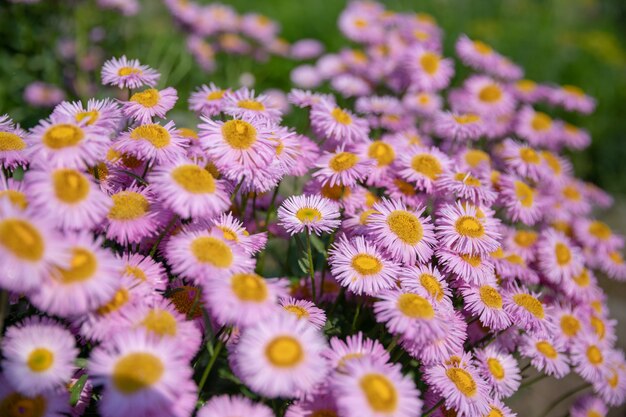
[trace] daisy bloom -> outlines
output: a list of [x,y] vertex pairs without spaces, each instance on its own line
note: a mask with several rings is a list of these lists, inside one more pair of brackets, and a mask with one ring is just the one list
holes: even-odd
[[599,220],[589,219],[581,219],[573,223],[573,231],[577,241],[582,243],[582,245],[603,251],[615,250],[624,246],[624,238],[615,234],[607,224]]
[[67,118],[72,119],[77,123],[84,123],[89,126],[94,126],[105,130],[110,133],[114,132],[119,128],[122,121],[122,114],[118,105],[115,101],[107,98],[103,100],[89,99],[85,108],[81,102],[63,102],[55,108],[52,114],[52,118]]
[[24,181],[17,181],[13,178],[10,178],[5,181],[0,180],[0,201],[5,201],[19,211],[23,211],[27,209],[29,205],[29,198],[25,191]]
[[521,339],[520,352],[523,356],[530,358],[532,366],[541,372],[559,379],[569,373],[569,366],[564,343],[559,338],[547,336],[535,336],[528,334],[524,334]]
[[391,417],[407,417],[419,415],[422,408],[422,402],[419,397],[420,394],[411,378],[402,374],[400,365],[381,364],[364,358],[363,360],[346,362],[345,373],[335,373],[331,380],[331,386],[336,398],[339,415],[349,417],[365,416],[370,417],[386,416]]
[[338,416],[338,412],[334,395],[326,385],[325,387],[320,389],[321,392],[317,392],[311,396],[301,399],[296,400],[289,406],[285,412],[285,417],[303,417],[319,415],[321,416],[334,417]]
[[503,308],[503,298],[499,288],[496,286],[486,284],[474,286],[462,286],[460,290],[464,300],[464,309],[474,315],[478,316],[481,323],[485,326],[492,330],[499,331],[506,329],[512,324],[510,316]]
[[514,412],[499,399],[495,399],[490,401],[489,408],[490,408],[489,412],[483,415],[483,417],[499,416],[506,417],[515,417],[518,415]]
[[26,132],[12,122],[7,115],[0,115],[0,164],[4,167],[10,169],[14,168],[19,165],[24,166],[27,164],[26,153],[27,144],[25,140]]
[[307,300],[299,300],[292,297],[283,297],[278,301],[278,305],[288,312],[296,316],[300,320],[306,321],[319,330],[323,329],[326,321],[326,315],[324,310],[315,306],[315,304]]
[[80,170],[73,168],[45,168],[31,169],[26,177],[28,193],[30,197],[29,202],[34,209],[47,213],[56,226],[64,230],[71,229],[75,230],[92,228],[100,223],[105,217],[112,205],[111,199],[94,183],[91,176]]
[[210,280],[222,279],[226,276],[232,276],[233,274],[248,273],[254,268],[255,261],[240,247],[231,241],[223,238],[223,234],[216,231],[198,231],[188,230],[173,236],[168,240],[165,250],[165,256],[175,274],[179,274],[196,282],[203,284]]
[[499,179],[500,195],[500,200],[502,205],[506,208],[508,217],[514,221],[520,221],[525,224],[531,226],[538,222],[543,216],[543,211],[545,207],[544,201],[536,189],[524,181],[514,176],[504,175]]
[[263,404],[254,402],[243,396],[238,396],[221,395],[212,397],[199,409],[197,416],[200,417],[238,417],[242,416],[251,417],[274,417],[274,413],[270,408]]
[[504,353],[494,346],[488,346],[482,349],[478,349],[474,351],[477,366],[480,374],[491,387],[496,398],[507,398],[514,394],[519,388],[521,381],[520,369],[516,360],[511,354]]
[[333,152],[325,152],[318,160],[315,166],[319,169],[312,175],[323,185],[328,185],[333,186],[337,185],[354,186],[359,181],[363,181],[374,163],[368,159],[362,159],[358,154],[351,152],[345,151],[342,145],[338,149]]
[[187,141],[180,134],[175,128],[173,121],[170,121],[163,126],[156,123],[143,124],[133,128],[128,132],[123,133],[119,140],[115,144],[115,149],[119,152],[133,156],[143,160],[152,160],[159,164],[164,163],[171,162],[184,155],[184,147]]
[[285,200],[278,209],[278,224],[292,235],[303,232],[312,233],[319,235],[323,233],[329,233],[339,226],[340,222],[339,218],[340,216],[339,209],[336,203],[326,198],[316,195],[301,195],[299,196],[292,196]]
[[365,338],[362,332],[346,337],[345,342],[337,337],[330,338],[330,346],[322,352],[322,356],[329,361],[333,369],[343,372],[346,370],[345,366],[348,362],[365,358],[372,362],[383,364],[390,362],[390,354],[381,343],[377,340]]
[[596,104],[596,100],[592,97],[588,95],[579,87],[571,85],[564,85],[559,88],[552,89],[551,100],[569,111],[576,111],[585,114],[589,114],[594,111]]
[[12,417],[22,417],[25,412],[39,412],[36,416],[47,417],[66,417],[71,411],[69,393],[67,390],[49,390],[35,396],[29,396],[25,395],[19,391],[8,381],[4,375],[0,374],[0,412],[3,416]]
[[521,177],[536,181],[543,177],[547,177],[545,170],[544,160],[541,153],[532,147],[518,143],[510,139],[505,139],[502,146],[501,155],[507,167]]
[[600,269],[604,272],[611,278],[622,281],[626,279],[626,260],[624,259],[621,250],[615,250],[604,252],[600,254]]
[[446,408],[456,410],[459,417],[470,417],[487,414],[489,410],[489,385],[480,377],[469,353],[464,353],[460,356],[453,356],[444,362],[426,369],[425,374],[425,379],[433,391],[445,399]]
[[411,48],[405,59],[405,67],[409,77],[409,81],[412,88],[419,91],[426,91],[428,92],[440,90],[448,86],[450,80],[454,74],[454,63],[451,59],[442,57],[438,52],[420,48]]
[[491,188],[490,181],[483,175],[473,175],[468,172],[449,171],[441,175],[436,185],[437,191],[445,195],[453,195],[460,199],[476,204],[482,204],[491,205],[496,199],[498,195]]
[[478,140],[484,134],[484,122],[482,117],[474,113],[464,113],[442,112],[435,116],[433,127],[437,135],[445,139],[458,142],[463,144],[472,141]]
[[490,256],[475,254],[468,254],[460,253],[443,248],[439,248],[436,252],[436,256],[440,263],[442,270],[448,273],[452,273],[463,282],[472,285],[489,285],[494,286],[496,282],[493,262],[490,260]]
[[472,255],[477,254],[483,255],[494,251],[500,247],[499,241],[500,235],[497,229],[498,225],[498,221],[489,216],[481,216],[477,207],[467,204],[463,204],[458,202],[455,204],[446,204],[436,211],[438,215],[436,222],[436,236],[441,245],[451,250]]
[[13,387],[22,393],[29,396],[35,396],[62,386],[69,381],[75,369],[74,361],[78,355],[74,336],[57,322],[48,318],[32,317],[17,325],[8,328],[2,343],[2,349],[3,355],[2,366],[5,375]]
[[425,210],[422,206],[412,209],[399,202],[383,199],[382,202],[374,204],[373,209],[377,211],[371,215],[368,221],[368,228],[374,241],[388,251],[394,259],[411,266],[418,260],[425,263],[429,260],[433,253],[433,248],[436,243],[434,228],[429,217],[421,217]]
[[449,169],[451,164],[449,158],[435,147],[427,148],[419,146],[410,146],[406,151],[401,153],[397,162],[398,168],[398,174],[404,179],[416,184],[417,188],[425,191],[431,193],[437,180],[439,179],[441,175]]
[[208,85],[203,85],[197,88],[194,92],[190,94],[189,101],[189,109],[195,112],[199,115],[204,115],[208,117],[212,117],[221,113],[224,105],[224,97],[228,90],[224,90],[212,83]]
[[400,272],[400,265],[389,259],[377,245],[367,240],[361,235],[349,240],[342,235],[329,251],[329,263],[333,277],[352,292],[358,295],[362,294],[375,295],[384,289],[394,288],[396,282],[396,278]]
[[586,148],[590,145],[591,141],[591,137],[590,133],[586,130],[578,127],[566,122],[564,122],[560,131],[560,139],[563,145],[568,148],[577,150]]
[[585,332],[579,337],[573,341],[570,347],[570,355],[573,366],[576,372],[584,379],[592,383],[600,379],[605,368],[606,364],[612,353],[605,343],[599,340],[597,336],[589,332]]
[[548,281],[558,285],[563,280],[569,279],[580,274],[584,265],[580,249],[572,244],[566,236],[552,229],[550,229],[542,233],[537,246],[537,259],[539,269]]
[[517,124],[515,130],[517,135],[526,140],[531,146],[551,146],[553,141],[557,139],[560,128],[560,124],[554,121],[551,117],[544,113],[535,110],[529,106],[525,106],[517,113]]
[[526,291],[514,285],[505,292],[503,292],[504,306],[504,310],[510,315],[511,319],[516,325],[525,330],[533,333],[550,334],[554,329],[554,325],[549,321],[546,306],[539,300],[537,295]]
[[310,112],[311,126],[317,136],[328,139],[332,142],[340,144],[349,145],[366,141],[368,139],[369,131],[368,123],[365,120],[354,115],[349,111],[339,107],[333,102],[326,100],[321,100],[320,102],[313,104]]
[[154,290],[162,292],[165,291],[168,282],[168,278],[164,266],[160,263],[156,261],[151,257],[129,252],[122,255],[122,275],[126,276],[133,279],[138,283]]
[[320,356],[321,351],[326,347],[326,342],[322,334],[315,328],[306,322],[298,319],[285,312],[274,314],[243,331],[233,353],[233,360],[243,382],[256,392],[268,398],[284,397],[289,398],[296,396],[298,392],[305,393],[311,392],[314,388],[326,378],[328,368],[324,360]]
[[265,247],[268,238],[266,232],[258,233],[250,235],[244,226],[242,222],[233,215],[231,211],[227,213],[223,213],[217,218],[212,219],[212,227],[220,230],[226,240],[230,240],[236,243],[244,249],[248,254],[253,255],[261,250]]
[[586,396],[579,397],[570,409],[569,414],[570,412],[571,417],[605,417],[608,415],[609,409],[603,400],[597,397],[590,395],[584,395]]
[[464,89],[467,93],[469,97],[468,106],[479,114],[493,116],[498,116],[511,113],[514,109],[515,105],[515,101],[511,94],[503,85],[489,77],[477,75],[478,76],[472,76],[465,81],[464,85]]
[[125,116],[133,119],[140,124],[146,124],[151,122],[154,117],[164,118],[167,112],[173,108],[178,98],[177,92],[173,87],[169,87],[163,90],[159,90],[152,88],[147,89],[133,94],[128,101],[122,104],[122,111]]
[[614,351],[612,356],[607,359],[607,363],[604,368],[602,377],[593,383],[593,388],[598,394],[608,405],[615,406],[623,404],[626,397],[626,363],[622,353],[618,353]]
[[280,279],[266,279],[252,272],[232,274],[228,277],[213,277],[204,284],[205,292],[203,293],[205,304],[210,310],[214,318],[222,326],[232,325],[243,328],[264,320],[276,313],[278,300],[287,296],[287,281]]
[[144,85],[155,86],[160,76],[158,72],[146,65],[141,65],[139,61],[135,59],[128,60],[124,55],[120,58],[113,58],[105,62],[103,66],[101,75],[103,84],[116,86],[121,89],[127,88],[131,89],[135,89]]
[[100,385],[104,386],[102,399],[99,403],[99,410],[103,417],[111,417],[130,414],[149,415],[170,415],[176,417],[185,417],[191,414],[195,406],[197,393],[195,385],[192,380],[192,370],[188,363],[188,358],[182,355],[178,343],[168,338],[158,338],[142,329],[133,331],[121,332],[112,336],[105,346],[96,347],[91,353],[88,372],[96,386]]
[[452,294],[445,279],[436,267],[429,263],[425,265],[411,266],[402,269],[399,277],[402,287],[410,291],[422,289],[426,291],[431,299],[437,303],[449,300]]
[[457,41],[455,47],[457,54],[464,64],[478,70],[484,70],[495,64],[500,56],[492,47],[480,40],[471,40],[464,34],[462,34]]
[[106,217],[106,224],[105,228],[107,238],[115,240],[122,244],[141,242],[143,238],[155,235],[159,226],[163,223],[152,187],[139,188],[136,184],[126,189],[117,192],[111,195],[113,203]]
[[272,105],[270,98],[266,95],[260,95],[255,97],[255,91],[244,87],[235,91],[228,91],[223,98],[223,111],[237,119],[251,119],[258,118],[272,122],[279,122],[281,118],[281,111]]

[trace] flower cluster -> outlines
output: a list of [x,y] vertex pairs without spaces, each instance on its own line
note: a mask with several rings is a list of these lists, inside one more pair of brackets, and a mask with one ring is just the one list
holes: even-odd
[[[593,185],[575,178],[564,150],[583,148],[591,141],[587,132],[538,110],[546,105],[583,113],[593,111],[594,100],[575,87],[557,87],[524,80],[521,68],[482,42],[462,36],[456,43],[457,57],[474,73],[453,87],[454,59],[443,57],[442,32],[430,16],[391,12],[372,2],[351,2],[339,18],[340,30],[359,47],[325,55],[306,71],[308,88],[328,80],[336,95],[294,88],[286,97],[309,120],[306,129],[295,129],[286,123],[285,109],[269,96],[244,87],[235,89],[203,84],[188,98],[189,110],[198,116],[197,127],[179,126],[168,116],[179,99],[176,88],[159,85],[160,73],[126,56],[106,61],[101,72],[102,83],[129,93],[125,100],[101,99],[60,103],[49,116],[26,131],[5,115],[0,117],[0,160],[3,170],[0,198],[0,283],[6,331],[1,342],[0,416],[78,416],[96,408],[103,417],[134,415],[155,417],[276,416],[415,417],[425,415],[471,417],[516,416],[502,401],[517,392],[530,367],[557,379],[575,371],[591,390],[573,404],[571,416],[601,416],[626,400],[626,358],[615,346],[616,333],[597,274],[625,281],[624,239],[595,217],[592,209],[610,206],[612,198]],[[276,39],[276,25],[256,15],[239,17],[226,6],[167,1],[175,16],[204,35],[230,39],[225,45],[248,45],[235,32],[240,31],[268,46]],[[249,47],[224,51],[249,53]]]

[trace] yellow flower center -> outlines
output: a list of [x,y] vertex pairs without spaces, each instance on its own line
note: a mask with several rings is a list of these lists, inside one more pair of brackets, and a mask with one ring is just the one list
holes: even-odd
[[[359,274],[368,276],[369,275],[373,275],[378,273],[382,270],[383,264],[379,259],[374,256],[367,254],[358,254],[353,257],[351,262],[352,266]],[[352,279],[356,280],[357,276]]]
[[542,150],[541,155],[547,164],[552,170],[555,174],[559,175],[562,171],[562,169],[561,164],[556,156],[552,153],[548,151],[543,151]]
[[23,260],[35,262],[40,260],[43,256],[45,248],[45,244],[43,238],[37,229],[27,221],[19,219],[9,218],[0,221],[0,243],[4,248],[8,250],[15,256]]
[[303,223],[308,223],[320,221],[322,218],[322,213],[318,209],[310,207],[304,207],[299,209],[296,213],[296,217]]
[[130,275],[136,280],[140,282],[144,282],[147,281],[147,276],[144,271],[139,268],[139,267],[128,265],[125,266],[124,273],[126,275]]
[[491,54],[493,50],[490,46],[483,42],[478,40],[474,41],[473,40],[473,44],[475,51],[482,55],[487,55]]
[[515,181],[514,184],[515,195],[523,207],[532,207],[534,203],[534,198],[535,190],[522,181]]
[[118,70],[118,75],[123,77],[126,76],[137,74],[142,74],[142,72],[140,69],[126,66],[127,67],[123,67]]
[[607,377],[607,382],[612,389],[613,387],[613,389],[617,387],[619,382],[619,376],[618,372],[614,369],[610,369],[611,375],[608,379]]
[[443,289],[439,281],[432,275],[427,273],[422,273],[419,278],[421,285],[426,289],[428,293],[438,301],[441,301],[444,295]]
[[354,19],[353,23],[357,28],[362,29],[368,26],[368,24],[367,20],[361,18],[357,18],[355,19]]
[[161,126],[157,124],[148,124],[139,126],[132,131],[129,138],[136,140],[144,140],[148,142],[158,149],[164,148],[170,144],[171,138],[168,130]]
[[430,52],[424,52],[420,58],[420,64],[422,68],[426,73],[430,75],[434,75],[438,71],[440,64],[440,58],[437,54]]
[[564,334],[569,337],[573,337],[577,335],[581,328],[581,323],[577,318],[572,315],[567,314],[562,316],[560,322],[560,326]]
[[257,140],[257,129],[251,124],[242,120],[231,120],[224,123],[221,129],[224,140],[233,148],[239,150],[245,150],[250,148]]
[[411,163],[411,167],[417,172],[423,175],[432,180],[434,180],[443,172],[442,166],[439,160],[434,156],[430,154],[416,154],[412,159]]
[[563,87],[562,85],[562,90],[566,92],[574,95],[580,97],[584,97],[585,93],[584,92],[580,87],[572,85],[564,85]]
[[64,284],[71,284],[86,281],[93,277],[98,267],[98,262],[96,256],[90,250],[80,247],[76,247],[72,249],[73,254],[70,262],[69,269],[59,269],[60,277],[60,281]]
[[412,318],[427,319],[432,319],[434,316],[434,309],[430,302],[423,297],[412,293],[404,293],[399,296],[397,303],[397,307],[404,315]]
[[55,194],[59,200],[69,204],[77,203],[84,200],[88,195],[90,191],[90,186],[89,182],[81,172],[73,169],[59,169],[53,172],[52,177]]
[[349,125],[353,122],[352,121],[351,115],[339,108],[334,108],[331,112],[331,114],[335,121],[341,124],[345,125]]
[[513,295],[513,301],[519,306],[523,308],[531,314],[539,319],[543,319],[545,315],[543,305],[538,299],[529,294],[521,293]]
[[12,133],[6,132],[0,132],[0,151],[17,151],[22,150],[26,148],[26,143],[17,135]]
[[376,212],[376,210],[370,209],[368,210],[364,210],[360,215],[359,219],[359,223],[362,225],[366,225],[369,217],[374,213]]
[[234,293],[240,300],[248,302],[262,302],[266,300],[268,296],[267,286],[263,278],[256,274],[250,273],[245,274],[236,274],[231,277],[231,287]]
[[408,196],[413,196],[417,193],[413,185],[407,182],[397,178],[396,177],[393,181],[394,184],[401,193]]
[[219,100],[222,99],[225,93],[225,91],[223,90],[218,90],[211,92],[207,95],[206,99],[209,101]]
[[527,163],[536,165],[540,163],[541,159],[539,155],[534,149],[527,147],[522,147],[519,152],[519,155],[522,160]]
[[118,310],[125,305],[130,299],[130,294],[126,288],[120,288],[114,295],[110,301],[97,309],[97,313],[101,315],[106,315]]
[[159,336],[175,336],[177,333],[177,321],[171,313],[165,310],[157,309],[152,309],[148,313],[141,324],[149,331]]
[[543,340],[536,343],[536,349],[544,356],[549,359],[556,359],[558,355],[557,351],[554,348],[550,343],[544,340]]
[[472,238],[479,238],[485,235],[485,231],[482,224],[476,217],[467,215],[458,218],[455,223],[455,229],[460,235]]
[[592,345],[587,348],[586,355],[590,363],[595,366],[598,365],[602,364],[604,359],[602,353],[598,347],[594,345]]
[[564,187],[562,191],[564,197],[570,200],[574,201],[578,201],[581,199],[581,195],[578,189],[574,186],[569,185],[565,187]]
[[488,415],[485,417],[504,417],[504,415],[502,411],[494,406],[495,405],[490,405],[490,411]]
[[284,368],[290,368],[299,364],[304,358],[304,352],[299,341],[293,337],[284,335],[286,336],[279,336],[270,341],[266,347],[265,352],[266,357],[273,366]]
[[150,205],[146,197],[139,193],[130,191],[122,191],[112,196],[113,204],[109,212],[108,219],[126,221],[138,219],[146,214],[150,208]]
[[171,174],[172,178],[183,188],[188,192],[194,194],[209,194],[214,193],[216,188],[213,176],[206,170],[194,164],[185,164],[187,165],[182,165],[174,169]]
[[569,248],[565,243],[557,242],[555,246],[555,254],[557,262],[560,266],[568,265],[571,260],[571,252]]
[[388,215],[386,221],[392,233],[393,233],[403,242],[409,245],[415,245],[421,241],[423,237],[423,227],[418,217],[414,215],[414,214],[404,210],[395,210]]
[[446,374],[449,379],[453,382],[456,387],[464,396],[468,397],[472,397],[476,394],[477,390],[476,383],[471,374],[465,370],[457,367],[453,367],[446,370]]
[[373,159],[377,160],[377,166],[380,167],[387,166],[391,164],[395,158],[395,152],[393,148],[388,144],[384,142],[380,141],[375,141],[368,147],[368,156]]
[[99,112],[96,110],[92,110],[90,111],[83,111],[76,114],[75,118],[76,122],[81,122],[86,119],[86,125],[92,125],[98,120],[99,116]]
[[329,184],[322,186],[321,191],[322,196],[330,199],[336,201],[340,200],[343,197],[348,197],[351,193],[350,187],[339,185],[330,186]]
[[484,162],[490,162],[490,157],[486,152],[479,150],[473,149],[465,152],[465,160],[467,164],[471,167],[475,167]]
[[47,147],[56,150],[77,145],[84,137],[84,132],[80,127],[69,124],[57,124],[47,129],[43,136],[42,141]]
[[501,99],[502,95],[502,91],[500,87],[494,84],[485,86],[481,89],[478,95],[480,100],[484,102],[491,103],[497,102]]
[[611,236],[612,233],[610,228],[604,223],[598,220],[591,222],[588,229],[589,233],[601,240],[608,240]]
[[232,265],[233,259],[233,254],[231,248],[221,240],[214,237],[202,236],[193,240],[191,244],[191,251],[198,262],[212,265],[219,268],[226,268]]
[[0,190],[0,198],[5,197],[9,200],[11,204],[21,210],[25,210],[28,206],[28,201],[25,193],[19,191],[13,190]]
[[460,181],[465,184],[471,187],[479,187],[482,185],[481,184],[480,180],[473,176],[469,174],[463,173],[456,173],[454,177],[456,181]]
[[533,80],[521,79],[523,80],[519,80],[516,84],[516,86],[520,91],[525,92],[529,92],[534,91],[537,86],[536,82],[532,81]]
[[550,129],[552,125],[552,119],[546,114],[542,112],[536,112],[533,117],[531,121],[531,125],[534,131],[545,131]]
[[54,353],[46,348],[37,348],[32,350],[28,357],[27,361],[27,365],[31,371],[39,373],[44,372],[48,370],[53,366],[54,362]]
[[117,361],[113,369],[112,378],[113,384],[117,390],[126,395],[131,395],[148,388],[159,382],[164,373],[165,367],[160,358],[151,353],[141,352],[137,352],[128,354]]
[[392,413],[397,409],[398,401],[398,394],[396,388],[388,378],[381,374],[372,373],[364,375],[360,380],[359,384],[366,398],[369,405],[375,412],[382,413]]
[[241,108],[254,111],[261,111],[265,110],[265,106],[260,102],[255,100],[242,100],[237,103],[237,107]]
[[503,379],[505,375],[505,371],[502,365],[498,359],[490,357],[487,360],[488,369],[495,379],[499,380]]
[[358,161],[358,157],[354,154],[349,152],[340,152],[331,158],[329,162],[329,166],[333,171],[337,172],[341,172],[349,169],[355,166]]
[[194,318],[198,318],[202,316],[202,301],[197,299],[199,289],[189,286],[183,286],[175,288],[175,289],[170,297],[171,300],[177,310],[188,317]]
[[468,114],[457,115],[453,116],[454,120],[458,123],[463,125],[468,124],[479,122],[481,120],[479,116],[475,114],[471,113],[466,113]]
[[583,269],[579,275],[573,277],[574,282],[580,287],[585,287],[589,285],[590,281],[589,271],[585,268],[583,268]]
[[503,304],[502,297],[496,288],[488,285],[484,285],[479,288],[479,295],[483,303],[490,308],[495,309],[501,309]]
[[620,265],[624,263],[624,261],[623,257],[621,253],[617,251],[613,251],[609,252],[609,258],[616,264]]
[[601,341],[602,340],[603,340],[605,336],[606,328],[603,321],[598,317],[594,315],[590,316],[590,321],[594,331]]
[[283,306],[284,310],[285,310],[293,314],[299,319],[305,318],[309,317],[309,312],[303,307],[291,304],[292,305],[287,305]]
[[533,245],[536,241],[538,237],[537,233],[533,231],[518,230],[514,236],[514,240],[516,244],[522,247],[527,248]]
[[39,395],[33,398],[25,396],[17,392],[13,392],[6,396],[0,403],[0,415],[8,417],[43,417],[47,411],[47,403],[45,397]]

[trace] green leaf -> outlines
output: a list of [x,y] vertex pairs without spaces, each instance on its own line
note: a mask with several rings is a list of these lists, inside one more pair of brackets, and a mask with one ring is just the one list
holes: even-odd
[[87,380],[88,376],[87,374],[83,374],[74,384],[71,388],[70,395],[70,405],[75,406],[78,402],[80,398],[81,393],[85,384]]
[[316,249],[319,253],[324,254],[326,253],[326,249],[324,243],[319,237],[315,235],[311,235],[310,238],[312,246]]
[[302,258],[301,257],[298,261],[298,265],[303,273],[309,274],[309,265],[308,258],[306,257]]

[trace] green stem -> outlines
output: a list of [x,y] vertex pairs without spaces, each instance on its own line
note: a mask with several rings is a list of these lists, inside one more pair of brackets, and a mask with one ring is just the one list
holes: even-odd
[[554,401],[546,410],[541,416],[541,417],[545,417],[559,404],[566,399],[591,386],[590,385],[589,383],[584,383],[584,384],[577,387],[565,393]]
[[147,181],[142,177],[141,177],[130,171],[124,170],[120,170],[120,172],[121,172],[132,177],[133,178],[143,185],[149,185]]
[[328,254],[329,250],[332,246],[333,245],[336,234],[336,229],[331,235],[324,255],[325,259],[321,274],[320,291],[320,298],[322,297],[323,293],[325,277],[328,265]]
[[399,336],[400,335],[396,334],[388,346],[386,350],[390,353],[392,352],[395,347],[396,347],[399,340]]
[[178,215],[174,215],[170,221],[162,232],[157,239],[157,240],[153,246],[149,254],[153,258],[156,253],[157,249],[159,245],[169,230],[175,223],[179,218]]
[[358,303],[357,306],[355,314],[353,318],[352,324],[351,326],[352,332],[354,332],[356,328],[356,324],[359,316],[360,315],[361,305],[362,304]]
[[275,201],[277,197],[280,186],[280,184],[278,184],[274,190],[269,207],[268,208],[265,219],[264,228],[266,230],[268,230],[269,223],[271,219],[271,216],[274,210],[275,205]]
[[528,387],[545,378],[549,375],[546,374],[541,374],[531,379],[520,385],[520,389]]
[[432,407],[424,413],[423,413],[421,417],[427,417],[431,415],[433,413],[444,403],[444,399],[443,398],[440,400]]
[[307,230],[306,235],[307,252],[308,260],[308,266],[311,283],[312,297],[313,302],[316,303],[316,295],[315,280],[313,262],[312,252],[311,245],[310,232]]
[[145,184],[149,184],[148,183],[145,179],[146,175],[150,168],[151,162],[149,159],[146,163],[146,165],[142,174],[141,177]]
[[217,340],[217,344],[215,347],[213,354],[204,370],[200,381],[198,385],[198,391],[201,392],[204,386],[212,368],[216,361],[225,343],[219,338]]
[[233,191],[232,196],[231,194],[230,202],[233,203],[236,197],[238,192],[241,187],[244,180],[244,178],[242,178]]

